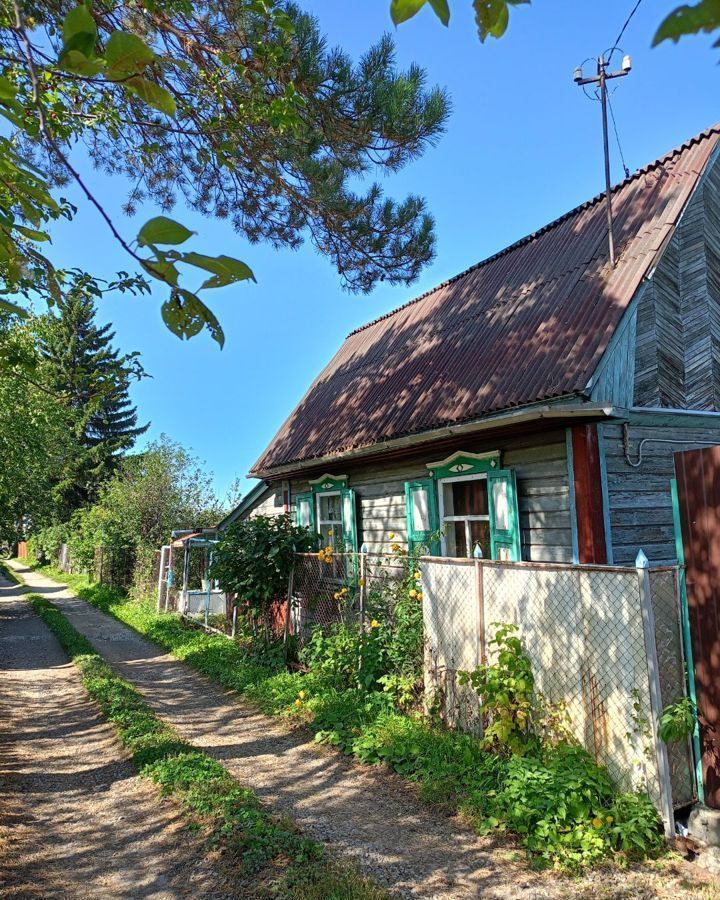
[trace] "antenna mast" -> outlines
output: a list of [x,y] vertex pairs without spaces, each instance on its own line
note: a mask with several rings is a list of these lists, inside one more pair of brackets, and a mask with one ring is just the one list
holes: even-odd
[[574,82],[581,86],[592,84],[599,86],[599,98],[602,110],[602,117],[606,198],[606,207],[610,263],[614,267],[616,263],[611,192],[610,164],[608,130],[607,106],[608,102],[607,85],[608,80],[626,76],[632,68],[632,62],[629,54],[623,57],[622,68],[615,72],[607,72],[608,62],[602,54],[597,60],[597,72],[595,76],[585,77],[581,66],[576,68],[573,77]]

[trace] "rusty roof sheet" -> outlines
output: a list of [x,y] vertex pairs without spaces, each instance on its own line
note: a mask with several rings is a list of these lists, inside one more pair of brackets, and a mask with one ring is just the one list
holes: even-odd
[[274,468],[372,445],[381,441],[457,423],[511,407],[583,392],[623,313],[674,231],[675,225],[720,138],[720,125],[716,125],[626,179],[612,190],[618,263],[613,270],[608,260],[604,193],[595,197],[536,232],[384,316],[351,333],[278,432],[252,470],[256,475],[271,474]]

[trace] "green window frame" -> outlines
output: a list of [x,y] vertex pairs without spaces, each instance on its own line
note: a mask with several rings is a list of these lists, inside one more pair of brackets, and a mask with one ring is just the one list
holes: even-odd
[[356,492],[347,486],[347,476],[325,475],[310,482],[310,490],[296,495],[296,521],[298,525],[308,527],[318,535],[322,544],[326,544],[328,535],[322,533],[323,523],[321,515],[321,498],[338,495],[340,505],[340,518],[334,521],[341,525],[343,546],[347,551],[358,552],[356,513]]
[[468,521],[477,520],[489,521],[491,556],[493,560],[521,561],[521,542],[516,480],[514,470],[501,468],[499,450],[490,453],[480,454],[458,452],[438,463],[427,464],[431,477],[406,482],[405,486],[408,538],[410,549],[424,544],[432,555],[440,555],[442,551],[441,543],[430,536],[439,532],[443,524],[440,513],[440,494],[444,484],[475,479],[487,481],[488,513],[467,516]]

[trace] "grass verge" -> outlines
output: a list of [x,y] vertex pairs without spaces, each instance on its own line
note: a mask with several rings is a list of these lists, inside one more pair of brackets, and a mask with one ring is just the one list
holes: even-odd
[[190,627],[172,614],[156,614],[153,603],[129,601],[116,590],[88,582],[84,576],[68,576],[44,567],[44,572],[68,584],[78,596],[137,630],[222,686],[236,690],[271,715],[281,716],[315,731],[316,740],[331,744],[367,763],[383,762],[419,786],[424,798],[451,811],[459,810],[480,833],[504,831],[514,835],[537,863],[575,870],[609,858],[620,864],[658,854],[665,847],[656,812],[645,795],[618,792],[604,768],[597,766],[581,747],[567,744],[547,748],[540,756],[505,756],[487,751],[476,738],[437,725],[420,716],[400,713],[386,693],[336,688],[316,673],[287,672],[280,656],[255,654],[245,645]]
[[357,873],[351,866],[329,859],[320,844],[302,836],[288,819],[275,819],[261,804],[252,791],[239,785],[218,761],[184,741],[172,728],[157,717],[135,688],[116,674],[56,606],[41,596],[29,594],[27,598],[35,611],[51,629],[81,674],[84,686],[116,729],[123,745],[129,750],[139,774],[153,781],[165,795],[170,795],[179,801],[191,828],[206,832],[208,847],[218,847],[242,865],[242,875],[252,880],[248,896],[298,900],[306,898],[332,898],[336,900],[380,900],[388,895]]
[[0,572],[9,580],[13,583],[19,585],[24,584],[21,580],[11,568],[4,563],[5,562],[0,561]]

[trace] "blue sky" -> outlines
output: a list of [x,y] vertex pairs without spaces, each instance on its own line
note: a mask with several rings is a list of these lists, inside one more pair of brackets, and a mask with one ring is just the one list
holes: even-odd
[[[112,322],[123,351],[140,350],[144,366],[153,375],[132,389],[143,422],[150,420],[149,440],[164,432],[193,450],[214,473],[221,496],[236,476],[244,476],[306,389],[351,329],[393,308],[537,228],[603,189],[600,105],[587,99],[571,80],[574,67],[612,45],[635,0],[609,0],[599,3],[541,0],[514,12],[505,38],[481,46],[475,32],[470,0],[454,0],[451,26],[445,30],[428,9],[395,31],[390,23],[387,0],[339,4],[336,0],[300,0],[300,5],[316,15],[331,43],[341,45],[356,58],[386,29],[395,32],[399,65],[417,61],[427,69],[429,81],[448,88],[454,110],[439,146],[384,183],[389,193],[398,197],[410,192],[424,194],[437,221],[437,257],[412,287],[379,286],[369,297],[343,293],[335,270],[307,244],[296,253],[249,245],[225,223],[205,219],[178,204],[172,216],[198,232],[191,249],[237,256],[252,266],[259,283],[228,287],[209,296],[227,335],[223,351],[205,334],[183,344],[166,330],[160,318],[161,293],[154,297],[104,299],[97,319]],[[720,54],[705,36],[649,49],[655,26],[680,0],[644,0],[622,40],[623,49],[634,57],[633,73],[617,82],[613,102],[627,165],[633,171],[720,119]],[[74,223],[54,232],[54,258],[60,265],[81,266],[104,278],[131,265],[94,211],[71,192],[65,192],[81,206]],[[120,214],[126,184],[94,174],[88,179],[125,234],[132,237],[153,208],[142,210],[134,220]],[[623,177],[617,147],[613,144],[613,178]]]

